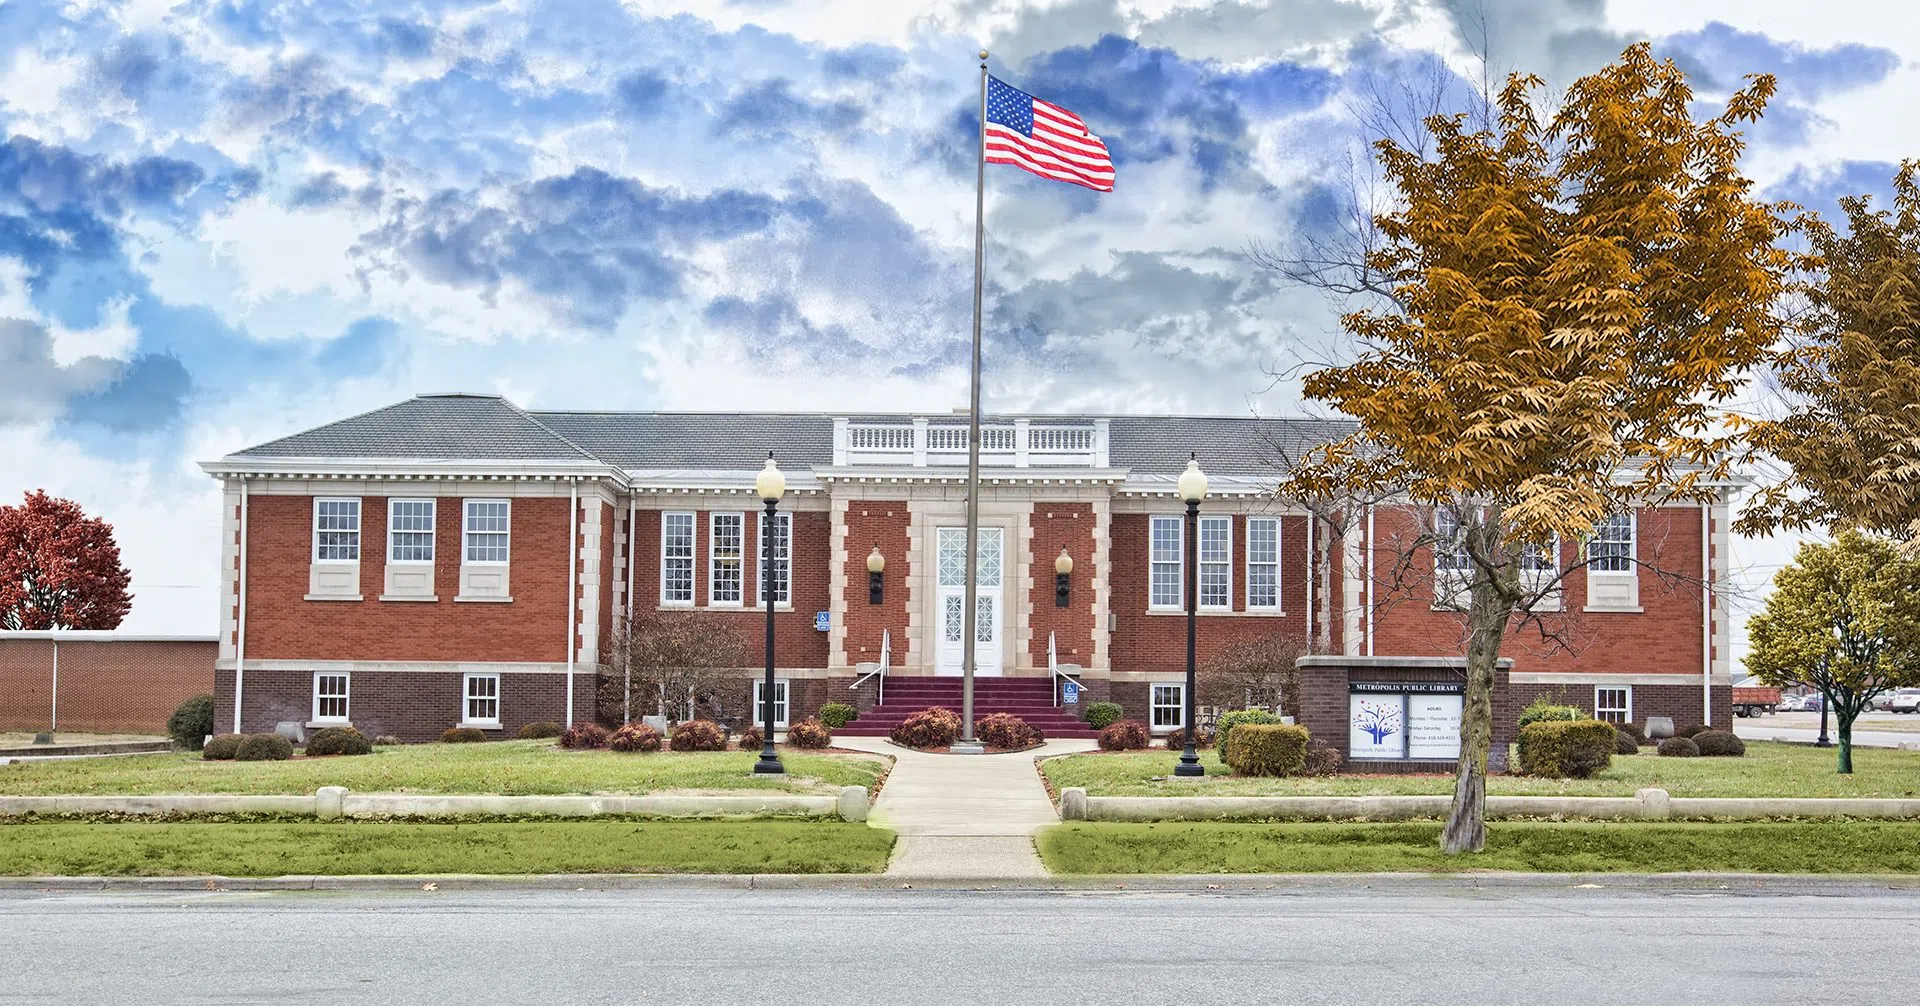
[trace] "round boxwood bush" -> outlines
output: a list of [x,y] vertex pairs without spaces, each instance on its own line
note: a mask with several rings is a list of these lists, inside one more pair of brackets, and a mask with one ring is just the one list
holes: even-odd
[[1089,704],[1085,711],[1084,718],[1086,723],[1095,730],[1103,730],[1111,724],[1120,720],[1124,714],[1123,706],[1114,702],[1104,701]]
[[1097,743],[1101,749],[1111,751],[1142,750],[1148,747],[1150,740],[1150,734],[1147,727],[1138,721],[1130,720],[1121,720],[1111,724],[1100,732]]
[[585,750],[606,748],[611,738],[606,728],[594,723],[582,723],[566,730],[560,735],[559,746],[563,748]]
[[1518,736],[1518,758],[1521,771],[1529,775],[1550,778],[1587,778],[1607,768],[1620,735],[1610,724],[1591,719],[1570,721],[1545,718],[1520,728]]
[[824,749],[831,743],[832,735],[830,728],[819,719],[810,718],[791,725],[787,732],[787,742],[795,747],[805,749]]
[[1701,756],[1716,757],[1740,757],[1745,755],[1745,746],[1742,740],[1730,732],[1717,730],[1707,730],[1694,735],[1692,739]]
[[1229,765],[1236,775],[1257,776],[1293,776],[1302,774],[1306,767],[1310,733],[1302,726],[1283,724],[1240,724],[1235,729]]
[[1238,710],[1230,710],[1220,715],[1216,725],[1216,742],[1222,762],[1226,764],[1231,745],[1231,731],[1240,724],[1279,724],[1283,722],[1280,717],[1265,709],[1251,708]]
[[1696,757],[1700,755],[1700,750],[1693,740],[1683,737],[1676,736],[1662,740],[1657,749],[1659,755],[1671,757]]
[[1551,703],[1543,697],[1536,699],[1523,710],[1518,719],[1518,727],[1522,729],[1535,722],[1548,721],[1575,721],[1585,719],[1585,713],[1576,706]]
[[728,737],[719,724],[712,721],[696,719],[685,721],[673,727],[671,733],[671,748],[675,751],[725,751]]
[[203,760],[234,760],[242,739],[243,735],[232,733],[215,734],[205,745],[202,752]]
[[747,752],[758,752],[762,750],[764,737],[761,728],[757,725],[749,725],[739,732],[736,738],[736,744],[739,750]]
[[613,751],[627,753],[657,752],[663,747],[663,737],[658,729],[643,723],[627,723],[616,729],[609,736],[607,746]]
[[452,727],[444,731],[439,739],[441,743],[477,743],[486,741],[486,735],[481,729],[472,727]]
[[167,733],[174,743],[189,750],[200,751],[208,735],[213,734],[214,702],[212,695],[194,695],[182,701],[170,716],[166,724]]
[[559,737],[563,731],[559,723],[552,721],[542,721],[525,724],[517,733],[517,738],[523,740],[555,738]]
[[1019,717],[1009,713],[994,713],[976,720],[975,727],[975,737],[986,746],[1005,749],[1016,749],[1029,747],[1039,742],[1036,738],[1038,731]]
[[1639,750],[1639,743],[1632,735],[1624,731],[1616,730],[1615,735],[1615,753],[1619,755],[1636,755]]
[[352,727],[328,727],[315,730],[307,739],[305,753],[308,757],[342,755],[367,755],[372,753],[373,744],[363,733]]
[[943,707],[930,707],[908,715],[890,731],[889,737],[894,743],[909,747],[926,749],[951,746],[960,733],[961,720],[957,713]]
[[1675,736],[1683,738],[1691,739],[1695,737],[1699,734],[1708,730],[1709,728],[1703,725],[1697,724],[1693,724],[1677,730]]
[[858,711],[856,707],[847,703],[830,702],[822,705],[819,711],[819,719],[824,725],[833,730],[837,730],[858,718]]
[[275,734],[245,734],[240,741],[234,756],[235,761],[277,761],[291,759],[294,748],[292,742],[285,737]]
[[1638,725],[1631,722],[1615,723],[1616,729],[1630,737],[1637,746],[1645,746],[1649,743],[1643,729]]

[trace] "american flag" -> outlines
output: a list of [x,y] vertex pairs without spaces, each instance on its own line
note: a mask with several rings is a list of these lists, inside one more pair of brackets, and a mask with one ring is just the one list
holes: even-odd
[[1039,99],[989,76],[986,109],[985,161],[992,163],[1012,164],[1042,177],[1076,184],[1105,193],[1113,190],[1114,167],[1106,145],[1098,136],[1092,135],[1080,117],[1061,107]]

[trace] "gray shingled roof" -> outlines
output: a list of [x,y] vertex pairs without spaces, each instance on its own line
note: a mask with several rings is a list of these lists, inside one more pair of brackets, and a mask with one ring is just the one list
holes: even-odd
[[[784,467],[832,465],[833,415],[783,414],[525,411],[494,395],[435,395],[423,396],[238,452],[239,457],[320,457],[503,460],[596,460],[622,468],[737,470],[758,468],[770,449]],[[1111,416],[1089,417],[1034,416],[1038,419],[1110,419],[1110,464],[1144,474],[1177,473],[1193,451],[1209,472],[1254,476],[1275,474],[1310,447],[1347,434],[1355,427],[1351,422],[1296,418]],[[855,420],[905,419],[900,416],[854,416]],[[960,421],[955,417],[936,417],[942,422]]]

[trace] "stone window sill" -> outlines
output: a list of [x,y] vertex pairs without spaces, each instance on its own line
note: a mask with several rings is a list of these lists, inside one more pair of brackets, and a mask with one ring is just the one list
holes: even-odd
[[437,595],[396,595],[382,594],[377,599],[382,602],[426,602],[430,603],[439,601]]
[[1598,613],[1643,613],[1645,609],[1641,606],[1588,605],[1583,608],[1583,612]]
[[484,596],[458,595],[452,599],[457,603],[511,603],[514,599],[510,596]]
[[309,594],[304,595],[304,599],[308,601],[331,602],[359,602],[363,600],[363,596],[358,594],[351,595]]
[[501,729],[500,721],[496,720],[490,721],[463,721],[456,724],[457,728],[473,728],[485,730],[497,730]]
[[[1199,618],[1222,617],[1260,617],[1264,618],[1285,617],[1286,611],[1279,609],[1267,609],[1237,610],[1201,607],[1196,611]],[[1148,608],[1145,613],[1150,616],[1167,616],[1184,617],[1187,613],[1184,608]]]
[[349,728],[353,726],[350,720],[313,720],[305,723],[304,726],[309,729],[313,729],[333,727],[345,727]]

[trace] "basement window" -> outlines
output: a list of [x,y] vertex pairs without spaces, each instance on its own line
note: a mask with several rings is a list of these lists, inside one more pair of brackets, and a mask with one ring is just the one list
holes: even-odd
[[1158,732],[1179,729],[1184,723],[1184,711],[1185,687],[1183,683],[1156,683],[1151,686],[1150,709],[1150,724],[1153,731]]

